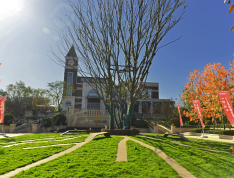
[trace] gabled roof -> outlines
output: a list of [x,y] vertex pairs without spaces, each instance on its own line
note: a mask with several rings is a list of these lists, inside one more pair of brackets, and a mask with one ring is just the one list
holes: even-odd
[[77,57],[73,44],[66,56]]

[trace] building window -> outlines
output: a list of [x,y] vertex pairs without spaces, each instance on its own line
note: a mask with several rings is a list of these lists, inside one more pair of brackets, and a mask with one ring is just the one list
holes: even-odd
[[70,102],[66,102],[66,111],[69,111],[69,106],[72,104]]
[[148,98],[151,99],[151,89],[149,89],[148,92]]
[[73,73],[69,73],[68,78],[68,83],[72,83]]
[[[74,83],[72,81],[73,77],[73,73],[68,73],[68,83]],[[72,96],[72,93],[68,93],[67,97],[68,96]],[[71,89],[72,87],[73,86],[68,87]]]

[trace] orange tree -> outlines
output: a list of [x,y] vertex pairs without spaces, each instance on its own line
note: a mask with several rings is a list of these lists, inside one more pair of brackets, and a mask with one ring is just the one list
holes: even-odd
[[[220,102],[218,96],[217,92],[222,91],[230,91],[231,89],[230,85],[231,87],[230,81],[229,81],[227,76],[228,76],[230,70],[225,70],[225,68],[221,67],[221,63],[215,63],[212,65],[208,63],[202,72],[195,70],[194,73],[190,73],[190,78],[188,78],[189,82],[187,82],[184,88],[181,96],[181,100],[188,110],[186,113],[187,116],[191,118],[189,119],[197,121],[198,117],[193,107],[192,100],[197,99],[199,99],[201,104],[201,109],[202,115],[206,118],[212,118],[213,121],[218,118],[221,118],[222,112],[222,107]],[[231,77],[234,77],[233,73],[232,73]]]

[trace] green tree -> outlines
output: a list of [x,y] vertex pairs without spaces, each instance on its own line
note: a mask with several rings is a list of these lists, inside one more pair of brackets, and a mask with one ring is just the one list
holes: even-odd
[[15,84],[16,85],[11,84],[7,86],[6,94],[6,98],[5,103],[6,111],[12,114],[16,117],[22,117],[25,115],[25,111],[26,109],[30,104],[30,96],[32,92],[32,88],[30,87],[26,87],[24,82],[20,81]]
[[62,110],[61,105],[63,97],[67,97],[68,93],[73,93],[75,90],[73,86],[72,87],[70,83],[68,83],[61,81],[58,81],[54,82],[48,83],[46,91],[50,97],[51,97],[56,101],[58,108],[58,112],[61,112]]

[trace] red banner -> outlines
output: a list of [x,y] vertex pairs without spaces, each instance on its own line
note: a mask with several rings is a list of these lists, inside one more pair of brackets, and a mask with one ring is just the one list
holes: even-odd
[[195,110],[197,113],[200,119],[200,121],[202,125],[203,128],[206,126],[204,125],[201,113],[200,102],[199,100],[192,100],[194,108],[195,108]]
[[232,106],[229,96],[229,92],[227,91],[221,91],[223,92],[218,92],[218,95],[221,102],[223,108],[229,121],[233,128],[234,126],[234,115]]
[[1,97],[0,98],[0,124],[4,122],[4,104],[5,96]]
[[177,106],[180,118],[180,126],[183,126],[183,124],[180,111],[179,107],[179,103],[177,103]]

